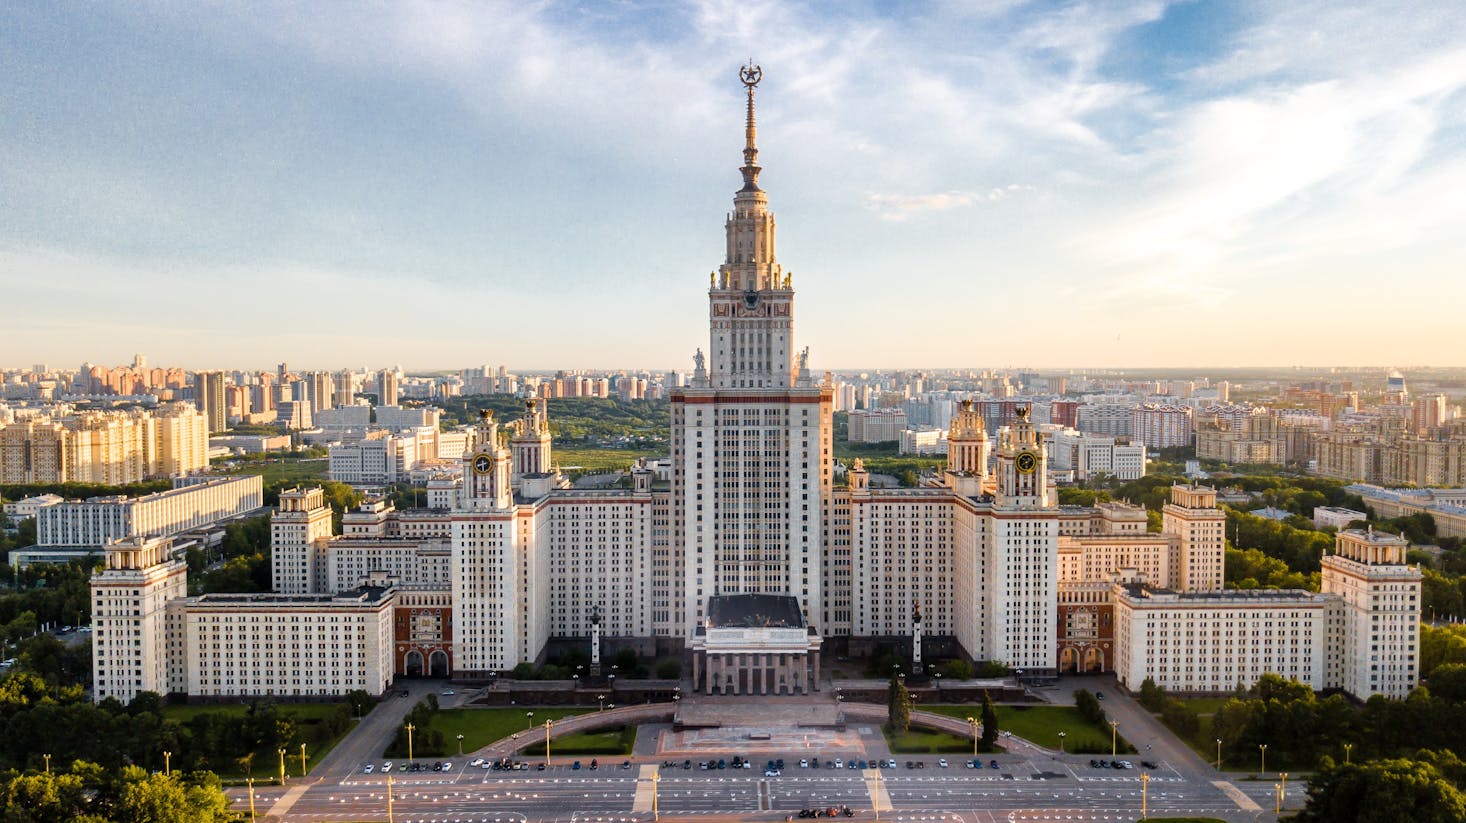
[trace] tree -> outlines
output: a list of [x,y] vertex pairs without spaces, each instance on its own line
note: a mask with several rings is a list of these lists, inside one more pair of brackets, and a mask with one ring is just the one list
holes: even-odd
[[1145,708],[1153,712],[1159,711],[1165,707],[1166,694],[1163,688],[1156,684],[1152,678],[1147,677],[1142,681],[1139,692],[1138,701]]
[[894,733],[906,733],[910,727],[910,715],[913,703],[909,691],[900,677],[893,675],[890,682],[889,693],[889,713],[887,728]]
[[954,680],[960,680],[971,679],[974,674],[974,669],[971,663],[960,658],[955,658],[947,661],[944,665],[944,676]]
[[1442,700],[1454,703],[1466,702],[1466,664],[1456,663],[1450,663],[1438,666],[1430,673],[1429,682],[1431,693]]
[[985,691],[983,696],[981,717],[982,725],[981,742],[984,747],[990,750],[995,746],[999,736],[998,718],[997,713],[988,693]]
[[1466,818],[1466,796],[1442,776],[1436,766],[1418,760],[1391,759],[1339,765],[1321,772],[1310,782],[1306,807],[1295,819],[1301,823],[1394,823],[1405,819],[1414,823],[1457,823]]
[[1097,726],[1103,725],[1106,721],[1105,712],[1094,694],[1085,689],[1078,689],[1074,694],[1076,708],[1081,717],[1087,722]]

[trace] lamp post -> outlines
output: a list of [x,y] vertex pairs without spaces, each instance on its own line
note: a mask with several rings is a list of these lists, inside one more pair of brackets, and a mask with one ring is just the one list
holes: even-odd
[[1217,750],[1216,767],[1219,772],[1222,767],[1222,739],[1218,738],[1215,741],[1217,745]]
[[300,749],[300,754],[302,774],[303,779],[307,774],[307,761],[306,744],[301,742]]
[[171,751],[164,751],[163,754],[165,761],[165,776],[171,776]]
[[1274,783],[1275,797],[1275,815],[1280,815],[1282,803],[1282,788],[1280,783]]
[[278,748],[277,750],[279,758],[279,771],[280,785],[284,785],[286,781],[285,762],[285,748]]
[[975,759],[978,752],[979,735],[978,734],[978,725],[979,721],[973,716],[967,716],[966,721],[972,730],[973,750],[973,755]]
[[598,694],[597,697],[599,705],[598,711],[604,711],[606,698],[604,694]]
[[1112,727],[1112,759],[1117,755],[1117,733],[1118,721],[1111,719],[1110,724]]
[[1288,773],[1286,772],[1280,772],[1279,789],[1279,802],[1280,806],[1286,803],[1286,784]]
[[659,772],[654,770],[651,775],[652,789],[652,799],[654,822],[659,820],[658,784],[659,780]]
[[527,725],[527,730],[533,728],[534,724],[534,711],[526,711]]
[[256,817],[254,789],[253,786],[253,777],[247,779],[251,823],[255,823]]
[[1266,771],[1265,760],[1265,755],[1268,744],[1259,744],[1261,756],[1260,774],[1265,775]]
[[45,763],[45,773],[48,774],[50,773],[49,766],[52,754],[47,753],[42,755]]
[[1142,819],[1148,819],[1148,783],[1150,779],[1148,772],[1142,772],[1141,778],[1142,790]]
[[553,719],[548,719],[544,721],[545,737],[545,765],[548,770],[550,761],[550,752],[551,730]]
[[880,800],[880,783],[882,776],[880,769],[871,770],[871,778],[874,787],[872,793],[872,797],[874,816],[875,820],[879,822]]
[[463,749],[463,742],[464,736],[462,733],[458,733],[456,736],[458,747],[458,753],[460,757],[464,754]]
[[1346,759],[1346,764],[1350,764],[1350,752],[1354,745],[1355,744],[1346,742],[1342,745],[1345,751]]
[[1059,745],[1060,755],[1064,754],[1064,743],[1066,736],[1066,732],[1060,730],[1057,735],[1059,740]]

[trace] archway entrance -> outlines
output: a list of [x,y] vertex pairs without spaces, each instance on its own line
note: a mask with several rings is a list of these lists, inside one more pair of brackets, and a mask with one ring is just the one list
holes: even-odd
[[449,677],[449,661],[446,652],[439,650],[435,650],[429,656],[429,666],[430,676],[435,677]]
[[1078,665],[1078,655],[1073,647],[1066,646],[1061,650],[1060,659],[1060,671],[1063,673],[1072,673],[1077,671]]
[[1101,672],[1104,666],[1103,653],[1101,650],[1095,647],[1090,647],[1085,651],[1083,666],[1083,671],[1087,673]]
[[422,654],[418,650],[413,650],[408,652],[405,658],[405,676],[410,677],[422,677],[424,669],[424,662]]

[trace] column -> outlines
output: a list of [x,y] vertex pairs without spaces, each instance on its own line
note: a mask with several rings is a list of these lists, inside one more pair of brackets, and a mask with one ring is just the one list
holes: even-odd
[[705,693],[709,695],[713,694],[713,687],[717,669],[718,655],[709,653],[707,659],[707,670],[704,681]]
[[771,667],[769,659],[769,654],[759,654],[761,677],[763,690],[762,694],[771,694],[770,685]]
[[818,652],[813,652],[811,655],[813,659],[813,681],[811,687],[811,691],[818,691],[820,684],[820,656]]
[[692,690],[695,692],[698,687],[698,680],[700,665],[700,652],[694,650],[692,654],[693,669],[692,678]]
[[732,659],[733,674],[733,694],[737,695],[741,695],[743,660],[743,655],[739,654],[731,655]]

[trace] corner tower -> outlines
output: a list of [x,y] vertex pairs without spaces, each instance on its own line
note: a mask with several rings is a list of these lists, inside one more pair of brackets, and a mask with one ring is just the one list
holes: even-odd
[[683,578],[683,597],[663,613],[654,614],[654,632],[690,640],[709,619],[708,600],[715,595],[752,594],[788,595],[797,599],[807,625],[816,623],[822,613],[823,547],[831,508],[833,388],[815,384],[805,355],[793,356],[792,285],[774,257],[774,220],[758,182],[754,92],[763,74],[758,66],[748,65],[739,72],[748,99],[741,186],[734,196],[734,207],[725,224],[725,262],[711,276],[709,293],[710,357],[698,351],[692,385],[671,392],[671,546]]

